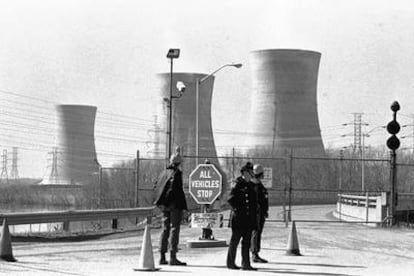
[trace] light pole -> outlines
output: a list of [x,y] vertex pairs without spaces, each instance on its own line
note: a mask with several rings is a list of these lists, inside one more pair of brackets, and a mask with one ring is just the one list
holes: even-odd
[[168,138],[168,142],[167,157],[166,155],[167,161],[171,155],[171,150],[172,144],[171,146],[172,136],[172,111],[173,105],[172,107],[173,91],[173,59],[175,59],[179,58],[180,53],[180,49],[178,49],[171,48],[168,52],[166,57],[170,59],[170,92],[168,104],[169,104],[168,129],[167,134]]
[[230,67],[241,68],[243,64],[239,63],[236,63],[238,64],[231,63],[233,64],[227,64],[223,65],[211,73],[207,75],[200,79],[201,78],[196,78],[196,132],[196,161],[196,165],[200,164],[199,163],[199,91],[201,83],[205,81],[211,77],[216,73],[226,67]]

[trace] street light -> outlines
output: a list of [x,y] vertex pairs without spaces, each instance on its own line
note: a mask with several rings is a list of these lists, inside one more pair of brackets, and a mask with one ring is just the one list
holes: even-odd
[[199,91],[201,83],[205,81],[211,77],[216,73],[226,67],[230,67],[241,68],[243,64],[239,63],[230,63],[232,64],[227,64],[223,65],[211,73],[207,75],[200,79],[196,77],[196,165],[200,164],[199,163]]
[[172,89],[173,83],[173,59],[175,59],[179,58],[180,53],[180,49],[175,48],[171,48],[168,52],[166,57],[170,59],[170,93],[168,102],[169,106],[169,114],[168,118],[169,120],[168,125],[168,129],[167,133],[168,137],[168,141],[167,160],[168,160],[171,155],[171,151],[172,145],[171,146],[172,134],[172,99],[174,98],[172,93],[173,91],[173,87]]

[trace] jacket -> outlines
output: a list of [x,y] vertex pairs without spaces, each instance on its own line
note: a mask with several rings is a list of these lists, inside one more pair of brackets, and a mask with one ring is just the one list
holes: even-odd
[[231,189],[228,201],[232,209],[230,215],[229,226],[233,229],[250,229],[252,230],[257,229],[257,195],[253,187],[253,183],[247,181],[240,176],[236,180],[235,186]]
[[156,192],[156,198],[154,204],[160,207],[165,208],[173,208],[183,210],[187,210],[187,205],[185,195],[183,189],[183,184],[182,173],[179,169],[174,166],[168,166],[159,176],[157,180],[155,188]]
[[263,218],[263,217],[267,218],[268,216],[269,203],[268,202],[268,192],[266,188],[259,179],[258,181],[259,182],[254,184],[254,188],[257,194],[258,202],[258,214],[259,218]]

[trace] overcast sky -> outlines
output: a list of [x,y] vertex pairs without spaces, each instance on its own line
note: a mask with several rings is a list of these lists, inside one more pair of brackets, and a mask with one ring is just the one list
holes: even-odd
[[[29,133],[23,117],[35,117],[37,112],[43,115],[31,124],[35,126],[53,112],[53,104],[90,104],[98,107],[98,119],[106,117],[114,123],[136,123],[140,130],[125,135],[139,137],[139,144],[122,144],[121,140],[104,141],[97,138],[98,159],[105,165],[115,161],[99,152],[128,152],[133,156],[136,149],[149,139],[146,131],[150,128],[154,113],[154,77],[156,73],[169,72],[169,60],[165,57],[168,48],[181,48],[181,56],[174,64],[174,71],[209,73],[226,63],[239,62],[245,64],[241,69],[227,68],[216,75],[212,107],[213,129],[223,131],[215,136],[219,152],[226,147],[242,145],[244,137],[232,137],[231,132],[248,130],[246,114],[250,107],[251,85],[249,55],[251,51],[261,49],[291,48],[317,51],[322,53],[318,85],[318,104],[319,118],[325,146],[345,146],[351,144],[353,127],[341,125],[353,122],[353,112],[364,112],[363,121],[369,124],[365,131],[387,123],[391,118],[390,104],[395,100],[400,101],[401,124],[411,124],[414,111],[414,4],[409,1],[332,1],[219,0],[199,1],[192,0],[110,1],[33,1],[0,0],[0,106],[2,115],[0,131],[8,135],[0,135],[0,146],[9,150],[14,141],[21,147],[19,165],[22,176],[42,176],[46,165],[48,146],[54,145],[51,135],[39,134],[34,130]],[[384,133],[376,129],[366,141],[367,145],[385,143]],[[402,140],[402,147],[413,147],[413,141],[412,137]],[[7,122],[21,122],[22,130],[8,126]],[[412,127],[403,128],[403,136],[413,133]],[[26,138],[15,138],[21,131],[27,131]],[[107,113],[113,113],[129,117],[116,117]],[[33,150],[36,143],[45,146]]]

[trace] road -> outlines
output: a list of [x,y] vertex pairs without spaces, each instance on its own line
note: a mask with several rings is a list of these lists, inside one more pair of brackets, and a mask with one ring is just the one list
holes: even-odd
[[[157,272],[137,272],[132,269],[138,267],[143,232],[132,232],[102,237],[98,239],[75,242],[13,242],[13,253],[18,262],[14,263],[0,262],[0,275],[142,275],[156,274],[173,275],[255,275],[320,275],[324,276],[359,275],[414,275],[414,229],[390,229],[369,227],[364,225],[338,223],[296,222],[300,250],[303,256],[285,256],[290,228],[286,228],[283,222],[267,222],[264,231],[261,256],[269,260],[269,264],[252,264],[260,270],[252,272],[229,270],[225,268],[227,247],[205,249],[187,248],[186,241],[194,239],[201,235],[201,230],[182,227],[179,258],[190,264],[186,267],[158,266],[158,240],[160,229],[151,229],[153,252],[156,265],[162,269]],[[303,220],[335,220],[331,215],[334,206],[293,206],[292,219]],[[216,239],[229,241],[230,229],[222,228],[213,230]],[[281,208],[272,206],[269,220],[281,219]],[[240,264],[240,254],[238,254],[236,263]]]

